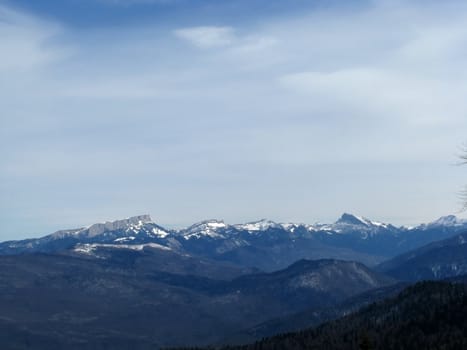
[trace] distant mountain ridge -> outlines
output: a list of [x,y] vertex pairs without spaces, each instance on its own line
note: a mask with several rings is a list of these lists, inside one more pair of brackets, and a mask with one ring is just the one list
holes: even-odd
[[467,229],[467,220],[462,220],[452,216],[443,217],[430,223],[411,228],[372,221],[366,218],[344,213],[334,224],[313,224],[277,223],[266,219],[243,224],[227,224],[221,220],[206,220],[178,230],[165,228],[153,222],[149,215],[141,215],[122,220],[95,224],[88,227],[58,231],[45,237],[0,243],[0,255],[40,252],[53,253],[73,249],[84,254],[90,254],[100,245],[117,248],[140,249],[150,246],[185,254],[195,255],[249,267],[255,266],[267,271],[283,268],[300,259],[310,259],[333,258],[359,261],[372,265],[428,243],[453,236]]

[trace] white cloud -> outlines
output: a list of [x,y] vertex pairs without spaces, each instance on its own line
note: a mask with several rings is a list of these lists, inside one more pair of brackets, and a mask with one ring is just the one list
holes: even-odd
[[462,101],[467,92],[467,84],[462,80],[440,81],[427,76],[422,76],[389,69],[367,69],[359,68],[326,73],[320,72],[303,72],[285,75],[279,81],[286,87],[310,97],[310,103],[315,104],[325,100],[331,105],[338,105],[343,110],[353,111],[368,118],[385,119],[390,120],[401,125],[440,125],[447,124],[463,119],[467,112],[467,106]]
[[192,44],[200,48],[206,48],[223,47],[232,44],[235,39],[235,35],[233,27],[222,26],[224,27],[212,26],[201,26],[199,27],[195,27],[178,29],[174,31],[175,35],[180,38],[186,40]]
[[52,40],[62,31],[58,25],[42,21],[32,16],[15,11],[0,5],[0,45],[0,71],[9,72],[17,70],[22,71],[32,70],[60,59],[67,55],[69,49],[64,47],[60,48],[52,44]]
[[278,40],[276,38],[269,36],[249,36],[245,38],[234,47],[232,48],[231,53],[238,54],[249,54],[269,49],[279,44]]
[[[311,221],[338,216],[338,210],[355,210],[370,217],[375,210],[374,201],[385,197],[381,210],[385,217],[397,217],[420,207],[415,221],[423,221],[456,209],[456,202],[447,197],[436,207],[428,206],[446,193],[454,193],[463,183],[458,168],[449,168],[457,146],[464,141],[467,128],[465,43],[467,39],[467,12],[440,8],[383,7],[377,4],[365,9],[303,13],[293,18],[264,19],[260,24],[191,27],[186,23],[176,23],[173,29],[155,25],[77,31],[2,7],[0,11],[0,103],[2,107],[0,135],[1,169],[0,189],[9,203],[3,202],[3,214],[12,226],[21,212],[37,221],[37,206],[44,207],[44,217],[72,205],[69,211],[84,216],[76,222],[89,222],[89,213],[99,216],[131,215],[139,204],[166,223],[190,222],[205,216],[222,216],[231,221],[243,221],[245,216],[279,216],[286,220]],[[420,200],[408,194],[413,187],[424,194]],[[416,171],[420,163],[427,164],[428,171]],[[365,189],[367,183],[373,184],[371,192]],[[443,168],[442,175],[431,170]],[[390,169],[386,177],[381,169]],[[180,46],[180,39],[190,44]],[[198,206],[202,196],[205,206]],[[218,203],[220,197],[230,201]]]
[[99,2],[111,5],[126,6],[138,5],[143,4],[170,4],[181,1],[179,0],[98,0]]

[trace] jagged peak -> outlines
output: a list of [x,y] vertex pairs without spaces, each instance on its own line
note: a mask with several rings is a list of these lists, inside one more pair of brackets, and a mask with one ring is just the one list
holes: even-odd
[[448,216],[443,216],[438,219],[434,221],[429,223],[428,225],[445,226],[452,226],[461,225],[467,223],[467,220],[461,219],[454,215],[446,215]]
[[370,220],[370,219],[363,217],[347,213],[345,213],[334,223],[337,225],[354,225],[370,227],[373,227],[388,228],[392,226],[389,224],[384,223]]
[[[199,238],[205,236],[218,239],[232,237],[240,231],[248,232],[252,234],[259,234],[266,233],[270,230],[283,230],[291,234],[295,234],[296,229],[300,227],[304,228],[309,232],[323,232],[329,234],[341,234],[349,232],[360,232],[363,239],[388,230],[398,230],[395,226],[370,220],[350,213],[345,213],[333,224],[312,224],[278,223],[267,219],[263,219],[240,224],[226,224],[223,220],[213,219],[201,221],[183,229],[176,230],[166,229],[155,224],[149,215],[139,215],[120,220],[97,223],[87,227],[68,230],[61,230],[44,237],[53,240],[69,237],[84,238],[88,239],[113,231],[122,231],[121,237],[133,236],[144,237],[152,236],[162,238],[172,235],[180,235],[186,239]],[[454,215],[447,215],[429,223],[420,225],[412,228],[401,227],[400,230],[425,229],[440,226],[462,227],[467,226],[467,219],[458,218]],[[118,232],[115,232],[116,237],[117,241],[120,237]]]
[[92,237],[101,234],[108,231],[123,229],[133,225],[141,225],[148,223],[152,223],[152,219],[151,219],[150,215],[145,214],[145,215],[134,216],[126,219],[118,220],[109,222],[109,221],[102,223],[98,223],[94,224],[87,228],[87,236]]
[[90,237],[98,235],[104,232],[120,229],[128,227],[132,225],[141,225],[152,222],[150,215],[144,214],[123,219],[112,221],[107,221],[103,223],[96,223],[89,226],[76,229],[61,230],[51,234],[50,237],[57,238],[62,238],[67,236],[71,236],[80,234],[85,233]]
[[371,222],[371,221],[365,218],[361,217],[351,214],[347,213],[343,213],[341,217],[336,221],[336,224],[345,224],[360,225],[364,225],[368,226]]
[[117,222],[120,221],[126,221],[131,224],[136,224],[140,222],[145,223],[149,223],[153,222],[149,214],[145,214],[141,215],[135,216],[122,220],[117,220]]

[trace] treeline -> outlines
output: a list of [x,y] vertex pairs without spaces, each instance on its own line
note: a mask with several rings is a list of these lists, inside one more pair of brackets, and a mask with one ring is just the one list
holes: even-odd
[[450,350],[467,349],[467,285],[444,282],[420,282],[406,289],[397,296],[371,305],[356,313],[322,325],[316,328],[293,333],[283,334],[261,340],[249,345],[220,347],[224,350],[256,350],[349,349],[376,350],[380,349],[409,350],[415,349],[436,350]]

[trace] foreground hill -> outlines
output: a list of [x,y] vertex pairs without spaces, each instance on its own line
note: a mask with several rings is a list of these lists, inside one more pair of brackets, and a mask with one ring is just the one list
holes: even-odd
[[262,349],[266,350],[323,349],[333,350],[354,349],[383,349],[387,350],[412,349],[442,349],[451,350],[467,349],[467,288],[465,284],[456,284],[445,282],[420,282],[415,285],[407,288],[397,296],[371,305],[353,314],[325,324],[316,328],[294,333],[283,334],[248,345],[233,347],[226,347],[221,349],[239,350]]
[[393,283],[391,279],[374,272],[360,263],[332,260],[300,261],[286,269],[272,273],[258,273],[250,274],[231,266],[223,266],[204,260],[196,261],[193,257],[179,263],[176,255],[161,248],[147,247],[137,250],[128,248],[94,247],[91,255],[26,254],[0,257],[0,344],[7,349],[152,349],[164,346],[200,345],[218,342],[228,335],[263,322],[307,309],[331,306],[357,294]]
[[302,330],[317,326],[327,321],[334,320],[354,312],[370,304],[396,295],[409,285],[408,283],[397,283],[392,285],[370,290],[344,300],[344,301],[335,305],[316,308],[312,308],[296,313],[275,319],[269,320],[265,322],[232,334],[222,340],[221,344],[245,344],[254,342],[254,341],[279,334]]
[[301,259],[318,259],[329,258],[362,262],[369,266],[428,243],[450,237],[467,230],[467,221],[458,219],[453,216],[444,217],[430,223],[411,228],[395,226],[344,213],[334,224],[281,224],[266,220],[243,224],[229,225],[217,220],[204,221],[180,230],[167,229],[154,223],[149,216],[144,215],[116,221],[97,224],[82,228],[59,231],[41,238],[4,242],[0,244],[0,255],[8,255],[30,253],[55,253],[67,250],[73,250],[79,253],[92,255],[94,250],[100,246],[115,247],[132,247],[139,250],[145,245],[156,245],[179,254],[197,256],[245,267],[256,267],[265,271],[272,271],[284,268]]

